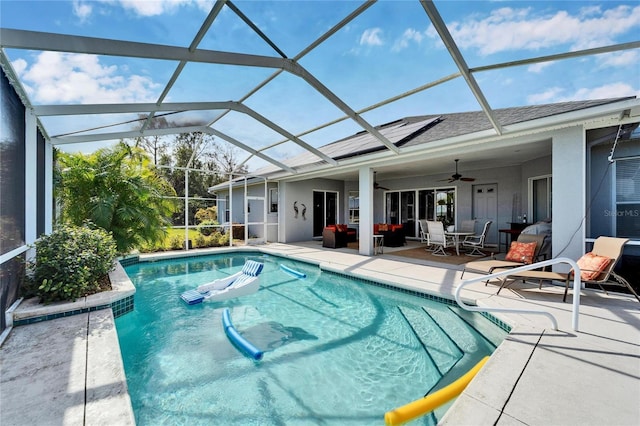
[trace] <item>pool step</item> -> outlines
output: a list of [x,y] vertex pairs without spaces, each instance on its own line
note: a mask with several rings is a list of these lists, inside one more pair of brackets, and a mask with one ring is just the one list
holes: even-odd
[[[434,319],[447,335],[454,340],[464,353],[460,360],[456,363],[428,393],[431,393],[444,387],[453,382],[470,369],[485,356],[491,354],[496,346],[490,339],[481,333],[462,317],[456,309],[448,309],[451,307],[441,307],[435,308],[423,306],[424,312]],[[468,320],[478,325],[479,330],[488,327],[479,320]],[[493,332],[490,334],[494,335],[497,333]]]
[[463,356],[463,352],[460,348],[432,317],[427,314],[422,310],[398,306],[400,311],[425,349],[439,371],[441,376],[445,376]]
[[464,320],[468,324],[472,327],[485,339],[491,344],[494,349],[501,344],[504,339],[506,338],[507,332],[501,329],[490,321],[490,320],[478,313],[471,312],[463,309],[457,306],[449,306],[448,308],[453,312]]

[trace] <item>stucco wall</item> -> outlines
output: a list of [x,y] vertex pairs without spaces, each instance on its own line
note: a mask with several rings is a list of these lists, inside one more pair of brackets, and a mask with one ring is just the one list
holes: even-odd
[[584,131],[581,125],[570,128],[559,130],[554,134],[552,145],[553,167],[553,186],[552,193],[553,213],[552,233],[553,257],[561,256],[577,259],[583,254],[584,229],[583,218],[585,207],[585,159],[586,153],[584,137]]
[[[281,198],[280,211],[281,222],[280,231],[280,240],[283,242],[290,242],[307,241],[313,239],[313,222],[314,218],[313,205],[313,191],[334,191],[338,192],[338,223],[346,223],[346,218],[344,208],[345,203],[343,197],[345,184],[341,181],[328,179],[311,179],[305,181],[281,183],[280,192],[280,200]],[[298,210],[297,218],[293,206],[295,201],[297,202]],[[304,217],[302,216],[303,203],[306,208],[306,213]]]

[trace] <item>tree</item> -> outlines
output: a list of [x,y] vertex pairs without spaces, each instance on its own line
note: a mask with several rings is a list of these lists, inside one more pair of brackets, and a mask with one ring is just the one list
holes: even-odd
[[148,158],[140,148],[130,147],[122,142],[115,147],[102,149],[88,155],[59,153],[58,163],[60,170],[56,194],[62,205],[62,218],[64,222],[80,226],[88,220],[96,226],[112,233],[119,253],[126,253],[143,243],[153,244],[163,240],[166,234],[164,227],[171,225],[169,219],[175,208],[174,201],[162,197],[167,196],[175,196],[175,192],[169,183],[159,175]]
[[[154,165],[158,165],[160,159],[167,156],[168,143],[165,136],[155,135],[149,136],[142,136],[134,139],[136,147],[139,147],[149,153]],[[152,118],[147,128],[150,129],[162,129],[170,127],[175,123],[169,122],[164,116],[158,117],[157,116]],[[146,122],[147,116],[145,115],[139,115],[140,127]]]

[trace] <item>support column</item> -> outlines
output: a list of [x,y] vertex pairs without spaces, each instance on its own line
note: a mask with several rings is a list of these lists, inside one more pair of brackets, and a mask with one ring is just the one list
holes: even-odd
[[27,108],[25,112],[25,240],[26,244],[32,244],[36,241],[37,235],[37,208],[38,210],[37,200],[37,119],[32,110]]
[[55,210],[53,192],[53,172],[54,168],[53,147],[52,143],[48,140],[45,141],[44,178],[45,179],[44,186],[44,206],[41,207],[44,208],[44,232],[47,234],[51,233],[53,229],[53,224],[55,216]]
[[[585,227],[583,218],[585,214],[586,198],[586,151],[585,132],[583,126],[576,126],[554,132],[552,144],[552,202],[553,208],[552,239],[553,257],[562,256],[577,260],[584,253]],[[572,161],[567,161],[568,157]]]
[[360,215],[359,220],[359,254],[369,256],[373,255],[373,197],[374,193],[373,170],[369,167],[363,167],[359,169],[359,211]]

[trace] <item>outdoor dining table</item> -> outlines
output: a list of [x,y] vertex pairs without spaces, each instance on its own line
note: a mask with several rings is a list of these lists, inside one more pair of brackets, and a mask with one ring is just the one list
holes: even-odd
[[456,253],[459,257],[460,253],[459,252],[460,237],[464,237],[473,235],[476,233],[472,232],[468,232],[454,231],[448,232],[450,231],[445,231],[445,235],[453,237],[454,245],[455,245]]

